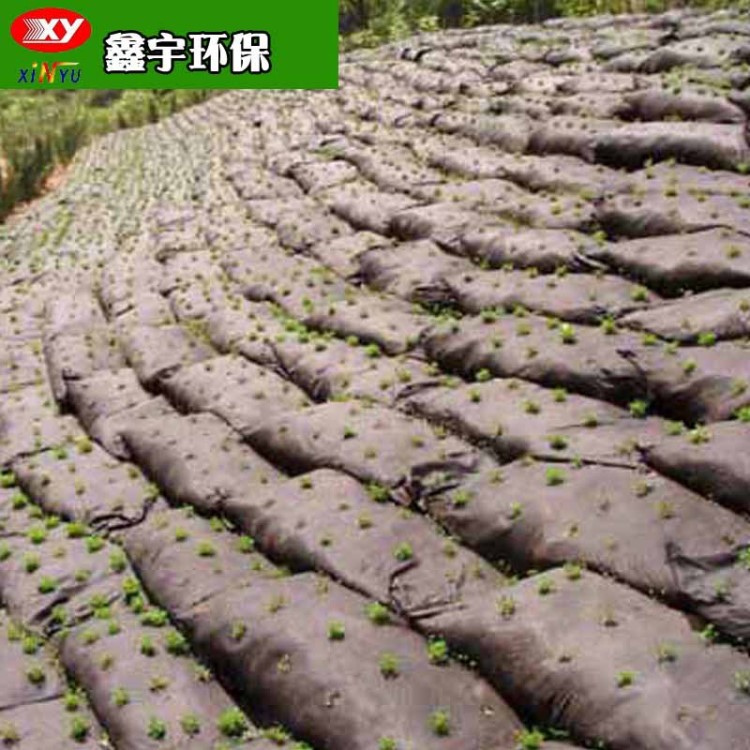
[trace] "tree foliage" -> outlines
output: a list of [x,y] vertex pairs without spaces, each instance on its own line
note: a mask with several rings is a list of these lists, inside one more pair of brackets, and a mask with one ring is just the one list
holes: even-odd
[[536,23],[555,16],[587,16],[596,14],[658,12],[690,6],[709,10],[723,8],[750,8],[750,0],[340,0],[340,29],[343,36],[342,42],[345,49],[360,46],[370,46],[400,38],[416,31],[426,31],[439,28],[462,26],[466,27],[498,23]]

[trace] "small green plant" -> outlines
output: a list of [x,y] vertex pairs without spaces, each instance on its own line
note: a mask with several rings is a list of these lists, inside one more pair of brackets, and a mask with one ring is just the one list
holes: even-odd
[[378,742],[378,750],[398,750],[398,746],[396,740],[390,737],[381,737]]
[[644,287],[639,285],[634,288],[631,293],[631,299],[635,302],[644,302],[648,301],[648,289]]
[[429,641],[427,649],[429,662],[433,664],[438,665],[443,665],[448,663],[449,659],[449,651],[447,643],[442,638]]
[[678,436],[682,435],[685,431],[685,426],[683,422],[677,421],[670,421],[666,423],[665,429],[667,436]]
[[715,626],[711,623],[710,623],[700,631],[699,635],[701,639],[706,645],[710,645],[716,641],[718,637],[718,633]]
[[563,484],[566,480],[566,475],[563,469],[558,467],[548,467],[545,473],[545,478],[547,486],[558,486]]
[[157,717],[154,716],[150,717],[147,729],[147,734],[149,738],[158,741],[165,739],[167,735],[167,726],[165,722]]
[[737,690],[745,694],[750,695],[750,670],[743,670],[735,673],[734,676],[734,685]]
[[711,433],[707,426],[699,425],[688,432],[688,438],[691,443],[697,445],[710,442],[711,438]]
[[178,630],[171,630],[166,633],[164,641],[165,648],[168,653],[174,656],[183,656],[189,654],[189,645],[185,637]]
[[540,579],[537,585],[537,590],[538,594],[542,596],[546,596],[554,592],[554,584],[551,579],[550,579],[545,576]]
[[64,707],[67,712],[74,712],[80,709],[83,701],[80,691],[78,690],[69,689],[64,695],[63,702]]
[[27,574],[32,574],[39,569],[41,565],[41,561],[40,557],[36,554],[32,553],[28,553],[24,555],[23,561],[24,569]]
[[468,505],[472,498],[472,491],[463,488],[454,492],[452,496],[452,503],[454,507],[464,507]]
[[715,345],[717,341],[717,337],[715,333],[711,332],[701,332],[698,336],[697,341],[698,345],[702,347],[711,347]]
[[382,503],[387,502],[390,496],[388,488],[376,483],[371,483],[367,485],[367,491],[370,497],[376,502]]
[[157,649],[154,643],[152,638],[149,636],[142,636],[140,643],[140,653],[148,657],[153,657],[157,654]]
[[248,722],[244,714],[237,708],[230,708],[221,714],[217,722],[217,727],[220,733],[226,737],[235,738],[242,737],[249,727]]
[[697,363],[694,359],[690,358],[682,361],[682,370],[686,375],[690,375],[694,373],[697,368]]
[[80,716],[76,716],[71,719],[70,730],[70,738],[77,742],[82,742],[86,740],[90,732],[91,728],[90,722],[85,718]]
[[208,541],[200,541],[196,549],[198,557],[214,557],[216,554],[216,550],[212,543]]
[[27,533],[27,538],[31,544],[36,545],[41,545],[46,541],[47,537],[47,530],[42,526],[33,526]]
[[504,595],[498,600],[497,607],[498,613],[505,619],[510,618],[516,611],[516,603],[512,596]]
[[567,345],[571,345],[576,343],[577,339],[576,333],[574,328],[570,323],[565,323],[560,325],[559,330],[560,336],[562,343]]
[[394,550],[393,554],[396,560],[401,562],[405,562],[413,558],[414,553],[411,545],[407,542],[403,542],[398,544]]
[[667,643],[657,645],[657,661],[660,663],[669,663],[677,661],[678,654],[677,649],[674,645]]
[[522,730],[517,733],[515,739],[520,750],[541,750],[545,737],[543,733],[535,729],[536,730]]
[[623,670],[618,673],[616,683],[618,688],[623,688],[631,686],[634,684],[636,677],[636,672],[629,670]]
[[115,707],[122,708],[130,703],[130,697],[129,693],[125,688],[117,687],[112,690],[111,697],[111,702]]
[[523,404],[523,408],[525,412],[532,415],[538,415],[541,411],[541,407],[535,402],[531,400],[525,400]]
[[450,734],[450,717],[447,711],[441,709],[437,709],[429,716],[429,725],[434,734],[438,736],[446,736]]
[[489,369],[483,368],[475,372],[475,380],[480,383],[486,382],[492,379],[492,374]]
[[237,550],[244,554],[249,554],[255,551],[255,542],[253,538],[246,535],[244,535],[239,537],[237,541]]
[[0,488],[9,489],[16,486],[17,480],[15,474],[11,472],[4,472],[0,471]]
[[637,399],[629,402],[628,408],[630,413],[633,417],[641,419],[646,417],[648,410],[648,404],[645,400]]
[[9,747],[20,743],[20,734],[16,726],[10,722],[0,722],[0,742],[5,746]]
[[180,725],[184,734],[191,737],[197,736],[201,730],[200,718],[194,713],[184,714],[180,719]]
[[9,559],[12,555],[12,551],[9,545],[5,542],[0,542],[0,563],[5,561]]
[[376,625],[385,625],[389,623],[391,619],[390,613],[387,607],[378,602],[371,602],[366,605],[365,609],[365,613],[370,622]]
[[142,625],[149,627],[161,628],[168,624],[169,620],[167,612],[159,608],[153,607],[142,614],[140,621]]
[[109,561],[109,568],[114,573],[123,573],[127,567],[127,559],[124,553],[120,550],[115,550],[110,554]]
[[395,654],[388,652],[381,654],[379,661],[379,668],[382,675],[387,679],[399,677],[400,672],[400,660]]
[[345,639],[345,628],[342,622],[335,621],[328,624],[328,639],[332,641],[341,641]]
[[568,440],[564,437],[560,435],[553,435],[549,437],[549,443],[550,447],[554,450],[565,450],[568,446]]
[[50,594],[56,591],[57,587],[57,582],[54,578],[47,576],[43,576],[40,580],[37,587],[39,593],[45,595]]
[[27,680],[32,684],[36,686],[43,684],[46,680],[46,674],[44,668],[39,664],[33,664],[27,668],[26,673]]

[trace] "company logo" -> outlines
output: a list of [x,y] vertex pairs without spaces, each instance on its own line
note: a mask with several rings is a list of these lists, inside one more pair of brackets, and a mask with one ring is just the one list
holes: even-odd
[[42,8],[19,15],[13,22],[10,29],[13,39],[26,49],[48,53],[64,52],[77,48],[86,42],[91,34],[91,24],[86,18],[76,12],[59,8]]
[[45,62],[39,63],[36,62],[32,63],[30,68],[23,68],[19,69],[19,77],[17,83],[30,85],[35,84],[54,84],[58,79],[61,84],[67,83],[76,84],[80,81],[81,71],[77,70],[78,62],[56,62],[50,63]]

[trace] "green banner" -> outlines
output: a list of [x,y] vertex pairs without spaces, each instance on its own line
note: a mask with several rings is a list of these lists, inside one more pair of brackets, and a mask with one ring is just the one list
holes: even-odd
[[282,89],[321,89],[338,87],[338,0],[270,0],[252,3],[189,3],[166,0],[130,0],[122,5],[94,0],[77,0],[64,6],[47,7],[30,0],[1,0],[0,89],[78,88],[93,89],[267,88]]

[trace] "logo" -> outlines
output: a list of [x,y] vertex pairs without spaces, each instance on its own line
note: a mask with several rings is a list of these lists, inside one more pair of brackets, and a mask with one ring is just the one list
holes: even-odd
[[78,62],[55,62],[51,63],[43,62],[40,64],[36,62],[32,63],[30,68],[20,68],[19,73],[18,84],[54,84],[59,71],[59,82],[63,84],[68,83],[76,84],[80,81],[81,71],[76,69],[79,64]]
[[76,12],[59,8],[42,8],[19,15],[13,22],[10,29],[13,39],[26,49],[48,53],[64,52],[77,48],[86,42],[91,34],[91,25],[87,19]]

